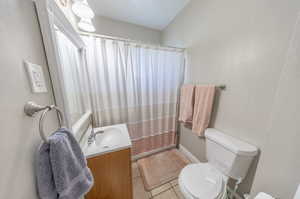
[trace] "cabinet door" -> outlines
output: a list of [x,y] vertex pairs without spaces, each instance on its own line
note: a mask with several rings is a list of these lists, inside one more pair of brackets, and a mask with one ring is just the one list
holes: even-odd
[[94,177],[95,183],[93,187],[90,192],[86,195],[85,199],[133,199],[132,192],[132,186],[131,163],[131,150],[129,149],[119,151],[110,153],[102,155],[88,159],[88,165],[92,172]]

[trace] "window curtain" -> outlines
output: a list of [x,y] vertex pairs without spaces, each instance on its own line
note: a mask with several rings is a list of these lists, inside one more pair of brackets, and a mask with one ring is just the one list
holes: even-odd
[[184,57],[183,52],[157,49],[149,48],[134,44],[111,40],[84,36],[83,38],[87,46],[86,52],[87,60],[87,67],[90,84],[90,95],[92,103],[93,119],[95,127],[126,123],[133,143],[133,155],[151,151],[173,145],[175,145],[176,137],[176,127],[177,103],[179,92],[179,88],[184,76]]

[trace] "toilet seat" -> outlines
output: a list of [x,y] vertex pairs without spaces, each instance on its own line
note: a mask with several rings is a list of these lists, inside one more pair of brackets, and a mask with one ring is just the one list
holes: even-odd
[[199,163],[197,164],[191,164],[186,166],[181,172],[178,180],[179,186],[182,192],[186,199],[217,199],[221,198],[226,190],[225,181],[224,175],[214,168],[208,163]]

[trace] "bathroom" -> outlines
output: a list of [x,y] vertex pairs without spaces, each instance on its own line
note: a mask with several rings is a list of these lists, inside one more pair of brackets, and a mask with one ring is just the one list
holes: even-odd
[[[42,199],[37,164],[37,150],[62,126],[70,130],[81,150],[93,177],[93,181],[83,195],[88,199],[125,198],[144,199],[219,198],[298,199],[300,194],[297,190],[300,183],[299,167],[300,139],[300,95],[298,91],[300,83],[300,61],[298,57],[300,50],[300,1],[296,0],[226,0],[166,0],[162,1],[106,0],[0,0],[0,76],[1,86],[0,111],[1,136],[0,143],[0,199]],[[204,168],[196,168],[195,177],[190,176],[191,167],[210,164],[213,169],[213,160],[221,158],[226,162],[230,159],[217,150],[231,149],[237,146],[233,142],[226,145],[219,138],[225,136],[224,140],[233,139],[246,148],[251,158],[247,163],[243,179],[209,179],[211,183],[222,187],[211,192],[204,184]],[[214,87],[214,95],[204,104],[206,124],[200,133],[180,120],[181,113],[189,108],[183,108],[184,94],[183,89],[186,85]],[[227,176],[216,168],[214,176]],[[87,5],[86,9],[77,7],[81,3]],[[178,178],[192,178],[180,183]],[[33,118],[27,114],[35,108]],[[80,14],[90,15],[81,19]],[[156,118],[147,124],[154,114]],[[234,165],[241,169],[242,165]],[[114,157],[119,152],[125,152]]]

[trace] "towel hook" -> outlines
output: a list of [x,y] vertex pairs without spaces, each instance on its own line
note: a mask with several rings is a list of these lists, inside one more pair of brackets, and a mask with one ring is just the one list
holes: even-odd
[[39,131],[40,135],[43,140],[43,141],[48,142],[47,136],[45,136],[44,129],[44,120],[47,113],[53,109],[57,111],[59,119],[60,127],[61,128],[65,125],[62,111],[57,107],[54,105],[46,106],[42,106],[35,103],[35,102],[30,101],[25,104],[24,109],[25,114],[31,117],[32,117],[38,112],[43,111],[43,112],[40,117],[39,122]]

